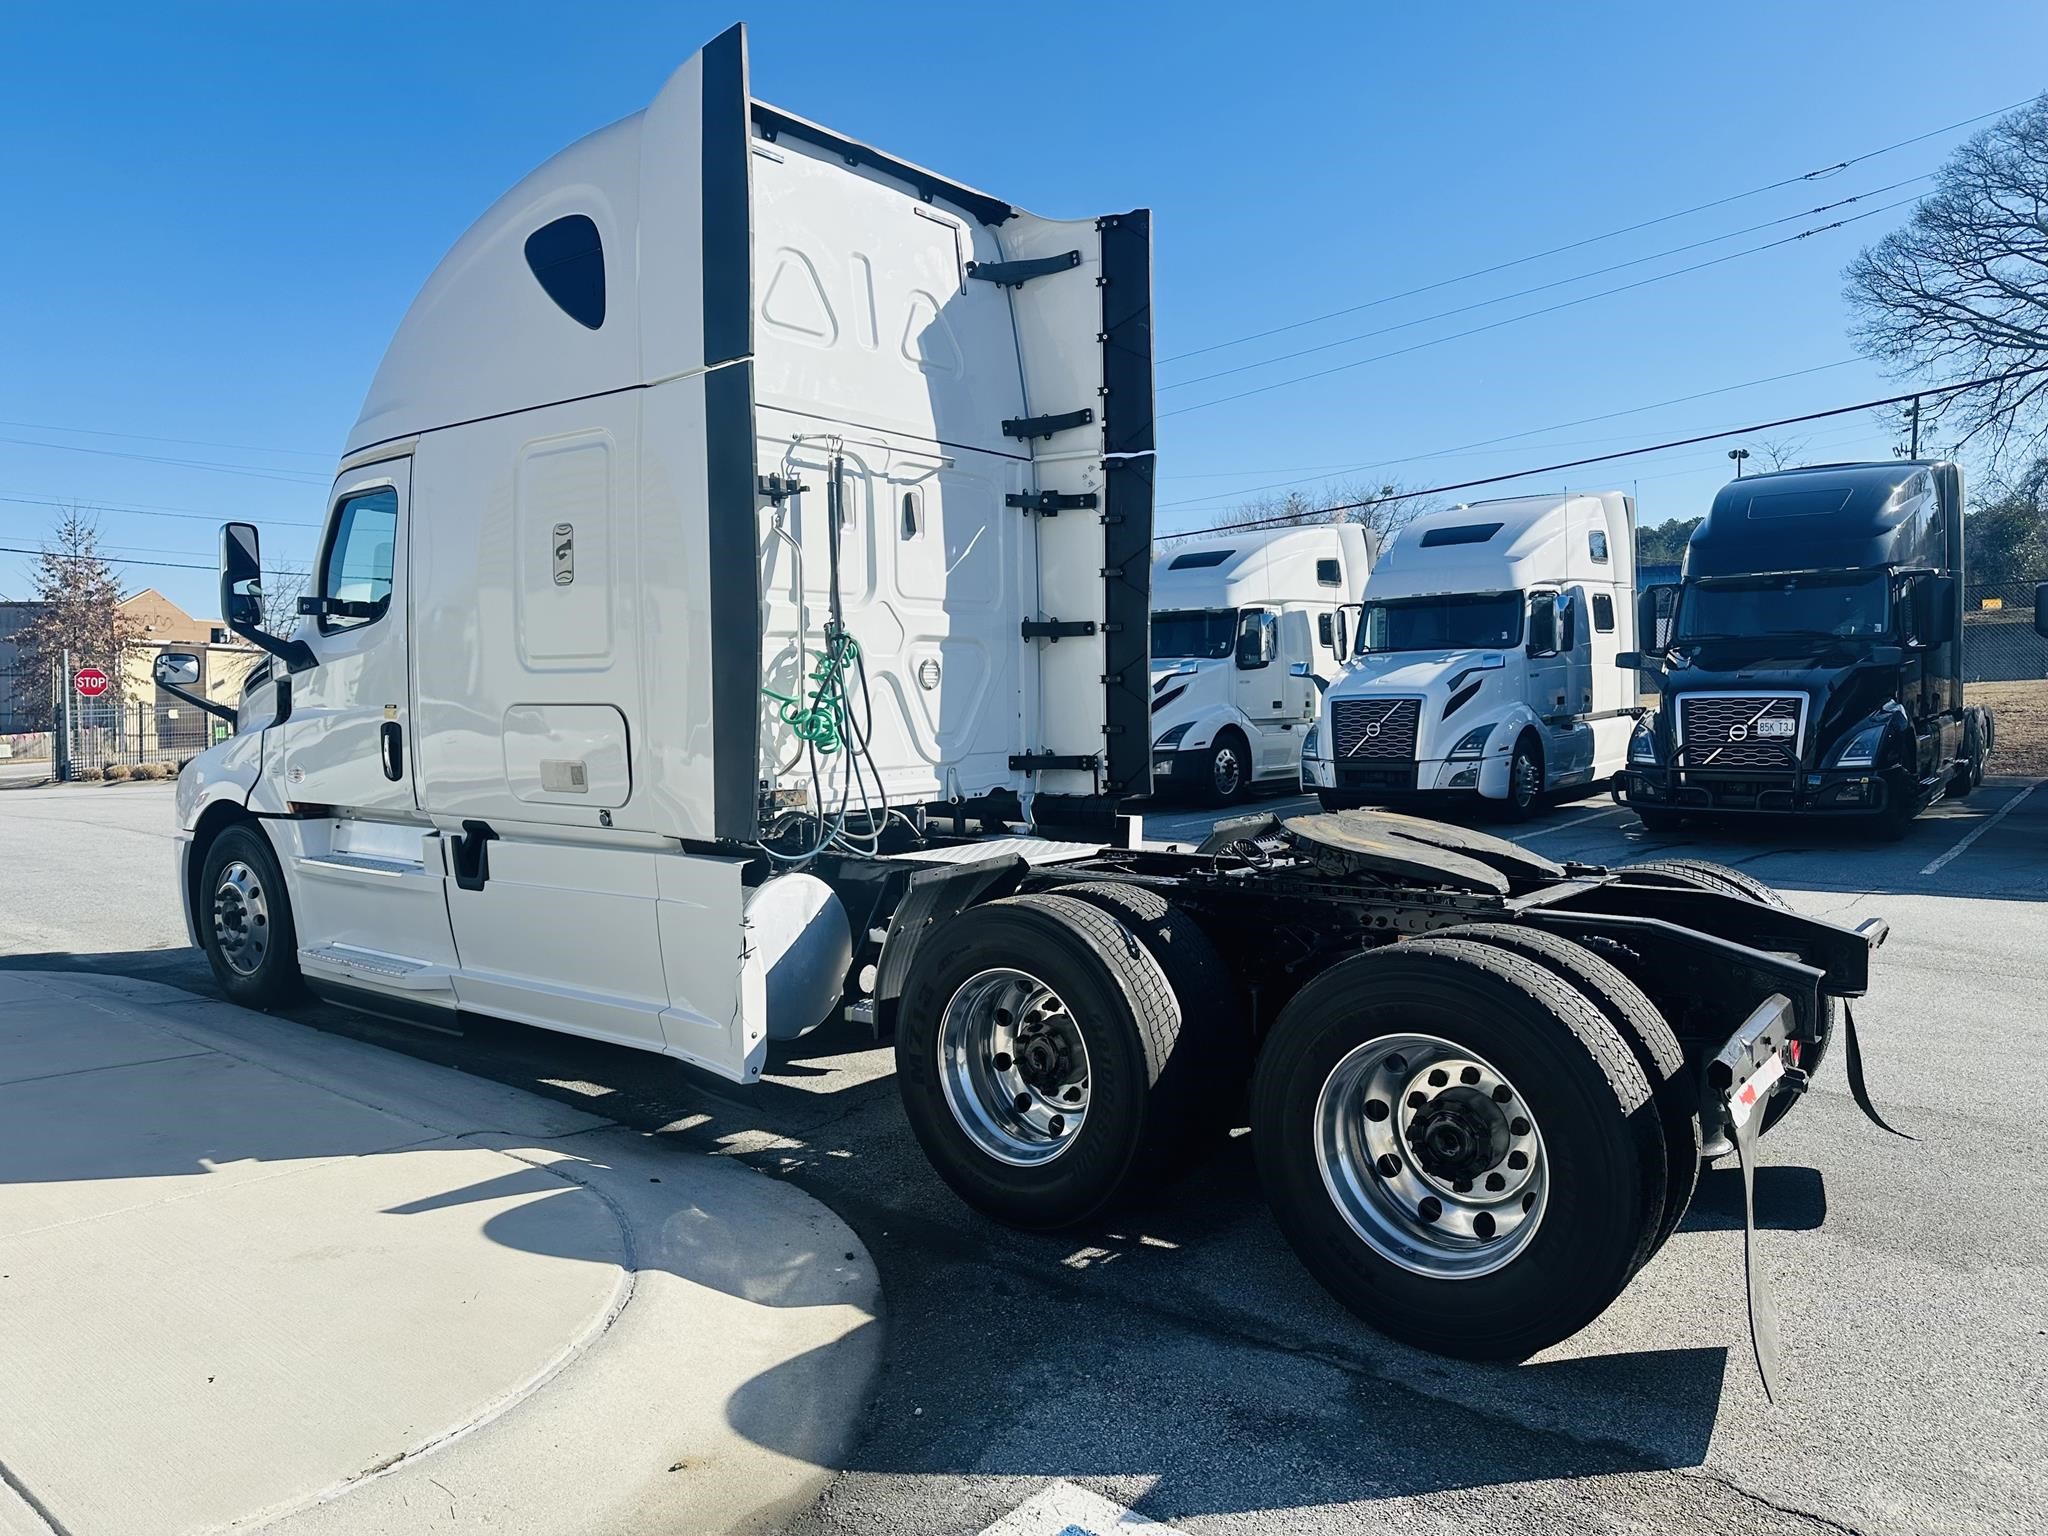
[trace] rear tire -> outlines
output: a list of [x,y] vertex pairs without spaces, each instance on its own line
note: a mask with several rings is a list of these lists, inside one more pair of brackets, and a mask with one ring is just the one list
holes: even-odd
[[[1471,940],[1428,937],[1353,956],[1325,971],[1288,1002],[1263,1049],[1253,1088],[1253,1137],[1263,1185],[1278,1222],[1305,1265],[1339,1300],[1380,1331],[1427,1350],[1474,1359],[1521,1359],[1580,1330],[1619,1294],[1659,1230],[1666,1183],[1664,1136],[1648,1083],[1627,1044],[1586,997],[1534,962]],[[1483,1227],[1474,1209],[1495,1197],[1505,1201]],[[1505,1117],[1506,1153],[1487,1107],[1498,1104]],[[1499,1198],[1476,1192],[1497,1175],[1509,1180]],[[1377,1148],[1390,1135],[1405,1157]],[[1474,1153],[1500,1160],[1478,1169]]]
[[1611,962],[1561,935],[1503,923],[1480,923],[1433,931],[1432,938],[1465,938],[1524,957],[1544,967],[1591,1001],[1629,1046],[1653,1091],[1664,1136],[1667,1170],[1663,1214],[1646,1253],[1637,1262],[1647,1262],[1679,1226],[1694,1196],[1701,1159],[1702,1138],[1698,1110],[1697,1085],[1686,1069],[1684,1052],[1665,1019],[1644,992]]
[[1028,895],[985,903],[949,921],[942,939],[924,945],[911,966],[899,1008],[895,1059],[899,1090],[911,1128],[935,1170],[965,1202],[1000,1222],[1031,1231],[1078,1224],[1148,1187],[1169,1169],[1191,1106],[1200,1062],[1177,1049],[1182,1019],[1167,979],[1142,943],[1116,919],[1086,902],[1059,895]]
[[260,826],[244,823],[228,827],[209,845],[201,861],[194,917],[213,976],[231,1001],[250,1008],[269,1009],[293,1000],[303,990],[290,897],[276,856]]
[[1249,1008],[1237,978],[1194,919],[1153,888],[1105,880],[1060,886],[1056,894],[1089,904],[1109,914],[1139,940],[1164,975],[1180,1011],[1177,1050],[1203,1062],[1199,1103],[1186,1120],[1184,1143],[1192,1146],[1208,1133],[1244,1124],[1252,1055]]

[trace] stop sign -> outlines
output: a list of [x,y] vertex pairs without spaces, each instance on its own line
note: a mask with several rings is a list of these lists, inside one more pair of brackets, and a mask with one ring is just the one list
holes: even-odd
[[75,689],[79,695],[89,698],[97,697],[106,692],[110,685],[110,677],[100,668],[88,666],[79,669],[74,676]]

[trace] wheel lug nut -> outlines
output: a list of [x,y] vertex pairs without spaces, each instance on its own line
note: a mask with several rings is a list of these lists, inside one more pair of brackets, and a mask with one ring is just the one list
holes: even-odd
[[1432,1223],[1438,1220],[1442,1212],[1441,1202],[1433,1196],[1423,1198],[1418,1207],[1418,1215],[1423,1222]]
[[1530,1123],[1526,1118],[1518,1116],[1511,1119],[1509,1127],[1511,1134],[1519,1137],[1529,1134],[1531,1127]]
[[1528,1156],[1520,1150],[1513,1150],[1507,1155],[1506,1162],[1509,1168],[1518,1171],[1528,1167]]
[[1495,1087],[1492,1091],[1492,1098],[1497,1103],[1505,1104],[1511,1101],[1513,1096],[1511,1089],[1504,1084]]
[[1389,1107],[1384,1101],[1373,1099],[1366,1102],[1364,1106],[1364,1114],[1367,1119],[1376,1122],[1383,1121],[1388,1117]]
[[1499,1192],[1505,1188],[1505,1178],[1500,1174],[1495,1172],[1487,1174],[1484,1182],[1487,1189],[1492,1192]]
[[1460,1075],[1461,1082],[1466,1085],[1472,1085],[1478,1082],[1481,1074],[1476,1067],[1467,1065],[1462,1071]]
[[1428,1080],[1432,1086],[1442,1087],[1448,1084],[1449,1080],[1447,1072],[1439,1068],[1431,1070]]
[[998,1051],[992,1056],[992,1066],[999,1071],[1008,1071],[1013,1064],[1013,1060],[1009,1053]]
[[1491,1214],[1486,1212],[1480,1212],[1475,1216],[1473,1225],[1475,1233],[1481,1240],[1490,1240],[1495,1234],[1495,1221]]
[[1391,1178],[1398,1174],[1402,1166],[1400,1158],[1391,1152],[1380,1156],[1376,1161],[1375,1166],[1378,1172],[1384,1177]]

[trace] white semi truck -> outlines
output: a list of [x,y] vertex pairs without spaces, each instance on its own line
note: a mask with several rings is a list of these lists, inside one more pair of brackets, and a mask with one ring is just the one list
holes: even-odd
[[1304,773],[1326,808],[1457,799],[1487,802],[1513,817],[1525,816],[1555,792],[1604,784],[1621,772],[1638,714],[1637,673],[1616,668],[1615,657],[1635,648],[1633,498],[1614,491],[1516,498],[1462,506],[1416,519],[1395,535],[1375,570],[1370,593],[1350,631],[1357,656],[1327,693]]
[[[1303,1261],[1359,1315],[1399,1337],[1465,1356],[1521,1357],[1597,1316],[1680,1220],[1702,1155],[1802,1086],[1790,1054],[1825,1023],[1831,998],[1863,992],[1881,923],[1855,929],[1790,913],[1703,867],[1566,868],[1493,838],[1397,817],[1246,818],[1192,853],[1129,846],[1115,804],[1148,788],[1152,431],[1149,216],[1049,221],[751,98],[738,27],[683,65],[647,109],[564,150],[490,207],[432,275],[392,341],[335,475],[311,593],[291,634],[263,628],[256,530],[223,530],[223,612],[272,657],[240,702],[238,731],[179,777],[176,877],[192,934],[230,999],[269,1008],[304,987],[388,1014],[497,1016],[663,1054],[735,1081],[759,1077],[771,1042],[838,1016],[892,1039],[905,1114],[937,1172],[969,1203],[1032,1228],[1087,1221],[1170,1171],[1246,1105],[1266,1192]],[[178,687],[192,662],[170,656],[158,675]]]
[[1340,671],[1346,608],[1362,598],[1377,542],[1372,532],[1353,523],[1214,535],[1169,547],[1157,556],[1152,567],[1151,672],[1154,783],[1223,805],[1260,786],[1299,786],[1304,739],[1315,719],[1321,692]]

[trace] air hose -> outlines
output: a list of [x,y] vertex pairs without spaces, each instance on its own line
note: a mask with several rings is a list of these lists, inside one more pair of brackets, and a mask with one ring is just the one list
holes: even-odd
[[850,634],[828,625],[825,650],[815,653],[816,660],[807,678],[811,688],[808,705],[799,697],[786,696],[763,686],[763,695],[778,703],[778,716],[797,738],[826,756],[839,751],[848,734],[847,672],[859,659],[859,646]]

